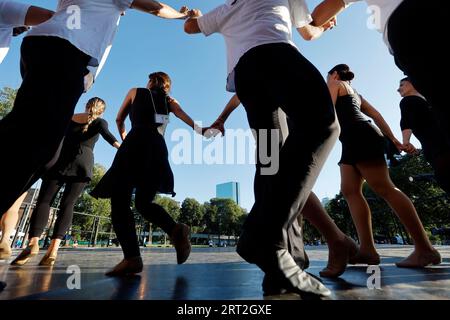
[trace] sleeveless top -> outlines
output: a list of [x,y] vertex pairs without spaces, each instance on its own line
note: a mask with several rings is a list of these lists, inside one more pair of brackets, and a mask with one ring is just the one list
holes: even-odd
[[354,131],[358,124],[366,124],[371,122],[365,117],[361,111],[361,98],[357,93],[353,93],[338,97],[337,99],[335,108],[341,129],[340,139],[341,141],[346,138],[346,136]]
[[157,130],[159,134],[164,136],[167,124],[159,124],[155,123],[155,113],[160,114],[169,115],[170,110],[169,109],[168,97],[163,90],[156,89],[150,90],[146,88],[138,88],[136,94],[135,98],[132,104],[129,115],[132,126],[132,128],[137,128],[141,127],[148,128],[153,128]]

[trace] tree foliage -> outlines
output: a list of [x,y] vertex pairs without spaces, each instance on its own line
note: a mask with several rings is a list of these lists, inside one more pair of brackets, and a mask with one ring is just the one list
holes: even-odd
[[4,118],[12,109],[13,107],[15,98],[17,94],[18,89],[14,89],[7,87],[3,87],[5,88],[0,89],[0,119]]

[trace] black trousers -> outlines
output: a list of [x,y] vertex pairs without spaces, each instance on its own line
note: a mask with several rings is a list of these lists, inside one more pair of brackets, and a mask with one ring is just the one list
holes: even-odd
[[75,203],[82,193],[83,190],[87,183],[85,182],[66,182],[55,179],[43,179],[43,181],[39,195],[36,207],[33,212],[30,222],[30,226],[29,237],[40,237],[42,234],[47,224],[49,217],[51,205],[52,205],[60,189],[64,186],[63,194],[59,206],[59,210],[51,239],[63,239],[66,233],[69,229],[72,223],[73,215],[73,210]]
[[[246,110],[250,127],[255,130],[258,154],[266,148],[271,155],[278,151],[267,147],[271,145],[280,147],[278,164],[270,163],[258,156],[254,187],[255,195],[255,203],[245,222],[242,236],[252,240],[254,247],[263,247],[266,252],[286,248],[299,265],[305,264],[304,247],[298,218],[320,172],[339,135],[339,129],[333,105],[327,86],[318,70],[294,48],[287,44],[270,44],[254,48],[244,55],[235,69],[236,92]],[[279,111],[280,107],[289,119],[289,135],[285,139]],[[265,129],[274,129],[273,134],[261,135]],[[267,167],[278,167],[276,173],[272,172]]]
[[[134,187],[121,184],[116,185],[118,186],[114,186],[113,194],[111,198],[111,217],[114,230],[120,243],[126,259],[140,256],[139,244],[136,233],[135,222],[135,218],[133,212],[130,207],[131,206]],[[156,195],[156,191],[136,188],[134,196],[135,206],[137,210],[145,219],[159,227],[165,232],[170,235],[175,227],[176,223],[163,207],[157,204],[152,202]]]
[[13,109],[5,118],[0,121],[0,142],[2,153],[0,160],[0,215],[7,211],[19,196],[36,182],[57,158],[57,152],[78,101],[84,89],[84,77],[86,73],[86,67],[90,58],[67,41],[56,37],[36,37],[26,37],[22,44],[21,50],[23,69],[23,81],[17,95]]
[[[442,81],[442,77],[450,73],[450,62],[445,44],[449,41],[446,22],[447,18],[447,10],[445,10],[444,2],[439,0],[429,0],[425,2],[418,0],[405,0],[390,17],[388,25],[388,32],[389,40],[397,65],[411,80],[417,90],[424,95],[435,111],[440,122],[442,132],[450,146],[450,110],[447,81]],[[429,18],[426,23],[429,27],[424,26],[424,13]]]

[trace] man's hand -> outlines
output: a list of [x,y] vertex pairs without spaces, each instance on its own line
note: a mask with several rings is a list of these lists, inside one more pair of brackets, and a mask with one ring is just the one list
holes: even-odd
[[408,142],[409,143],[404,143],[403,146],[402,150],[409,154],[416,154],[417,152],[417,150],[414,145]]
[[189,10],[188,15],[191,18],[197,18],[202,16],[202,12],[198,9],[191,9],[193,10]]
[[325,28],[324,29],[324,31],[330,30],[334,28],[336,25],[337,27],[337,17],[335,17],[331,19],[321,27]]

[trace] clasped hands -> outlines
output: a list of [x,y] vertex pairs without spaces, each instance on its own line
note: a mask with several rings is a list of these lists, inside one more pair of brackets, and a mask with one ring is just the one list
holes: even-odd
[[197,18],[203,15],[199,9],[190,9],[186,6],[184,6],[180,9],[180,13],[185,14],[185,19],[190,18]]

